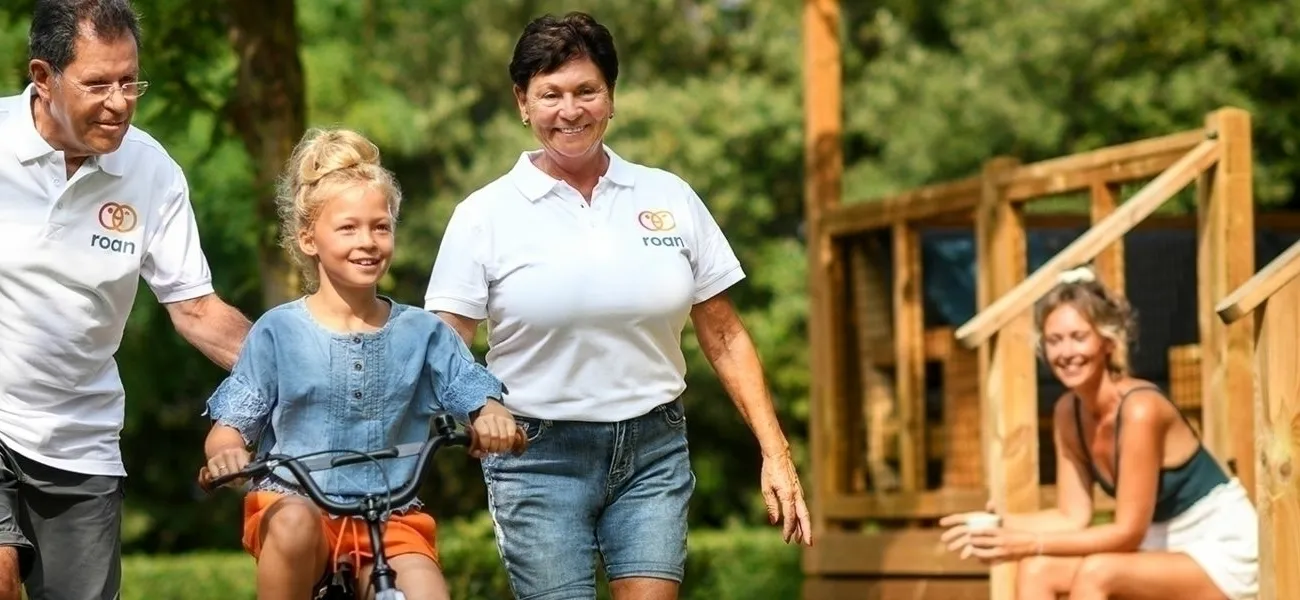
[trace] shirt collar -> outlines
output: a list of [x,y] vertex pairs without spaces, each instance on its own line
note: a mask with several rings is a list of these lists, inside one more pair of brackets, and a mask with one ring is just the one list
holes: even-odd
[[[29,84],[18,100],[18,105],[7,121],[11,129],[14,153],[20,162],[26,163],[46,156],[57,151],[40,134],[35,126],[32,105],[35,89],[33,84]],[[108,174],[119,177],[124,174],[124,157],[120,149],[109,154],[88,157],[85,164],[92,168],[100,170]]]
[[[516,163],[509,173],[509,177],[520,191],[532,202],[537,202],[548,194],[560,181],[545,173],[534,164],[532,159],[540,155],[543,150],[523,151]],[[620,157],[606,145],[602,147],[609,160],[609,164],[603,178],[616,185],[630,187],[634,186],[635,174],[632,165]]]
[[35,93],[34,85],[29,84],[17,100],[16,104],[7,121],[11,129],[12,148],[19,161],[26,163],[48,155],[55,152],[54,148],[40,135],[35,126],[32,110],[32,98]]

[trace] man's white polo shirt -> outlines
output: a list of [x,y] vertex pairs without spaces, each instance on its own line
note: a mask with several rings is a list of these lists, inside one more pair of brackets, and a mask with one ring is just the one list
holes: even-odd
[[626,162],[606,147],[610,162],[606,175],[597,182],[589,207],[576,189],[543,173],[524,152],[510,172],[467,197],[453,212],[433,268],[425,304],[427,310],[448,312],[489,322],[488,368],[508,386],[508,406],[519,415],[545,419],[609,422],[636,417],[684,392],[685,363],[680,336],[692,306],[720,293],[745,277],[739,261],[706,206],[686,182],[669,172]]
[[0,441],[17,453],[55,468],[86,474],[125,475],[118,446],[124,420],[125,396],[114,358],[142,276],[160,302],[171,303],[212,293],[211,279],[189,201],[187,183],[179,167],[152,137],[132,127],[118,151],[87,160],[71,179],[67,179],[63,153],[54,150],[35,130],[30,103],[32,86],[20,95],[0,98],[0,254]]

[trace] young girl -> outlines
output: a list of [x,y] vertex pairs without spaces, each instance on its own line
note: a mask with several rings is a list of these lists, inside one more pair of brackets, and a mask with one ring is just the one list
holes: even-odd
[[[1254,597],[1258,590],[1257,523],[1255,512],[1243,487],[1214,460],[1176,406],[1152,383],[1129,377],[1118,350],[1127,343],[1131,318],[1128,303],[1096,281],[1092,272],[1085,267],[1066,272],[1058,285],[1036,304],[1035,317],[1042,357],[1067,390],[1054,407],[1054,434],[1058,468],[1058,507],[1033,513],[1002,515],[1001,527],[971,532],[964,524],[966,514],[941,519],[940,526],[953,526],[942,537],[951,547],[986,561],[1018,561],[1017,597],[1023,600],[1054,600],[1064,595],[1073,600],[1139,599],[1238,600]],[[1113,522],[1093,526],[1092,484],[1096,483],[1117,502]]]
[[[492,453],[509,450],[517,425],[502,403],[503,385],[475,361],[458,335],[431,313],[378,296],[376,286],[391,262],[400,192],[391,174],[380,166],[378,148],[361,136],[348,130],[311,131],[294,151],[278,197],[284,245],[299,264],[310,294],[266,312],[252,327],[234,370],[207,402],[214,425],[205,442],[206,472],[217,476],[238,471],[250,461],[249,445],[257,444],[259,453],[299,454],[332,449],[373,450],[428,438],[431,415],[442,409],[472,425],[480,451]],[[370,546],[365,523],[327,515],[306,498],[291,475],[276,473],[255,481],[244,502],[243,546],[256,559],[259,599],[305,599],[343,552],[359,557],[359,582],[368,583]],[[397,509],[386,525],[385,542],[399,589],[411,600],[449,597],[437,560],[434,519],[415,504]],[[382,461],[382,471],[371,462],[312,473],[317,484],[331,496],[343,500],[400,486],[414,475],[415,457]]]

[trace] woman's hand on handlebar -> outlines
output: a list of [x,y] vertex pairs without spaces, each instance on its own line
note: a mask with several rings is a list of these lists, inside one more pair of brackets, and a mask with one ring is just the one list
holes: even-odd
[[471,420],[469,427],[472,441],[468,452],[476,458],[483,458],[489,454],[509,452],[522,452],[523,436],[513,416],[504,406],[494,399],[488,399],[486,404]]
[[[240,445],[217,449],[211,453],[204,468],[200,473],[201,484],[205,480],[223,476],[240,471],[251,461],[251,453],[245,448]],[[230,482],[234,485],[242,484],[242,479]]]

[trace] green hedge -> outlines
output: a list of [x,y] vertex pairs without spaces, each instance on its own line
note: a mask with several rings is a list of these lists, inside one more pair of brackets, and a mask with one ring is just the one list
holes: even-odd
[[[799,548],[782,543],[778,528],[736,529],[692,531],[689,541],[687,576],[680,595],[684,599],[735,600],[761,598],[797,598],[801,580]],[[255,600],[255,566],[251,558],[241,552],[224,552],[160,556],[129,556],[124,559],[123,600]],[[442,525],[439,536],[444,569],[455,600],[491,600],[512,598],[492,537],[490,522],[485,519]],[[600,598],[609,598],[608,593],[602,589]]]

